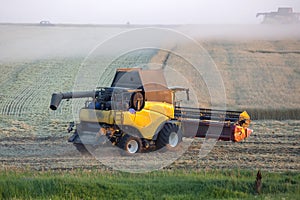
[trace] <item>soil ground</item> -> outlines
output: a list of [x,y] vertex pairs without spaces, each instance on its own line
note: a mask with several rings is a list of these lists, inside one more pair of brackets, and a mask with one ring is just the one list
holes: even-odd
[[[201,146],[205,139],[199,138],[194,138],[186,152],[177,160],[172,164],[165,168],[172,169],[228,169],[232,168],[274,171],[300,171],[300,152],[299,148],[300,144],[300,121],[274,121],[268,120],[266,121],[256,121],[252,123],[252,127],[255,131],[248,139],[242,142],[238,143],[218,141],[211,151],[207,156],[203,157],[199,154]],[[78,152],[74,146],[66,141],[66,137],[41,137],[37,138],[23,137],[5,137],[0,140],[0,166],[2,169],[9,168],[17,168],[43,170],[60,170],[82,168],[89,168],[110,169],[110,167],[105,165],[93,157],[83,156]],[[109,151],[113,150],[118,147],[102,147]],[[188,143],[192,139],[184,139],[184,143]]]
[[[5,52],[0,59],[0,168],[25,168],[40,170],[52,169],[97,168],[105,169],[110,168],[92,157],[83,157],[66,139],[71,135],[65,132],[69,121],[74,121],[77,115],[72,113],[72,105],[81,107],[84,102],[80,101],[63,101],[59,109],[54,112],[49,110],[50,97],[53,92],[64,91],[72,91],[74,82],[79,70],[84,63],[85,53],[99,40],[124,30],[124,28],[82,27],[52,27],[48,29],[32,26],[24,27],[1,25],[4,35],[1,39],[0,47],[1,52]],[[299,110],[300,106],[299,87],[300,75],[299,71],[300,59],[299,36],[293,32],[290,36],[286,29],[280,32],[279,36],[273,35],[270,40],[263,32],[269,28],[264,26],[252,40],[250,33],[246,38],[238,38],[233,40],[221,38],[219,34],[214,38],[201,37],[200,28],[198,31],[199,41],[209,54],[219,69],[225,85],[228,107],[234,109],[279,110]],[[165,168],[210,169],[226,169],[233,168],[275,171],[300,171],[300,122],[299,115],[294,115],[289,119],[289,113],[282,121],[265,119],[276,119],[280,118],[281,113],[272,112],[269,116],[264,117],[265,113],[252,122],[251,127],[255,132],[246,140],[238,143],[218,141],[212,150],[204,158],[199,152],[205,139],[184,139],[184,147],[188,148],[181,157]],[[169,65],[181,64],[177,56],[169,55],[167,62],[165,53],[152,51],[145,54],[135,53],[123,56],[112,63],[110,75],[114,73],[113,69],[124,65],[128,67],[138,64],[145,64],[151,60],[164,61]],[[209,106],[209,101],[203,97],[198,97],[204,106]],[[190,77],[192,82],[199,77]],[[105,147],[108,152],[114,147]],[[178,66],[177,70],[186,71]],[[86,41],[83,46],[79,41]],[[67,51],[75,48],[75,52]],[[206,35],[211,34],[206,29]],[[84,40],[86,36],[90,40]],[[50,52],[56,52],[53,56]],[[121,162],[127,159],[122,158]]]

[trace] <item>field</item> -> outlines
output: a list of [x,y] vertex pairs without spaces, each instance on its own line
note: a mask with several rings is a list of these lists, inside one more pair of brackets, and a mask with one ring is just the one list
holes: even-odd
[[[290,32],[285,29],[275,29],[277,34],[272,34],[275,28],[271,26],[269,35],[265,33],[267,27],[258,30],[253,36],[243,27],[239,33],[244,37],[236,37],[238,33],[229,33],[227,28],[223,35],[216,34],[215,27],[201,33],[201,28],[177,27],[177,29],[196,39],[203,48],[203,55],[210,57],[202,62],[216,65],[224,83],[226,98],[226,107],[229,109],[248,110],[253,120],[251,126],[254,132],[248,139],[240,143],[218,141],[210,152],[203,158],[203,148],[205,139],[184,139],[185,153],[168,166],[161,165],[162,170],[156,175],[143,174],[141,179],[133,175],[115,173],[111,166],[104,163],[110,160],[109,154],[99,160],[94,158],[81,156],[73,146],[67,143],[67,139],[70,135],[66,131],[69,122],[77,118],[72,109],[82,106],[83,101],[63,101],[59,109],[55,112],[48,109],[52,92],[72,91],[78,80],[79,75],[88,77],[83,87],[87,89],[94,89],[95,84],[109,84],[116,67],[143,66],[150,62],[167,66],[172,66],[175,72],[181,74],[187,81],[182,83],[192,87],[201,107],[210,107],[214,100],[218,103],[219,98],[211,101],[206,80],[185,68],[188,64],[177,55],[162,50],[148,49],[130,52],[115,59],[107,69],[104,64],[111,57],[105,57],[96,63],[94,59],[95,54],[88,54],[92,48],[112,35],[128,29],[128,27],[47,27],[0,25],[0,30],[8,32],[0,38],[0,49],[3,53],[0,57],[0,176],[5,178],[0,183],[23,184],[19,176],[35,177],[30,184],[44,184],[54,182],[63,185],[73,181],[72,174],[78,170],[83,177],[73,177],[85,182],[89,180],[88,169],[94,173],[101,173],[94,180],[92,188],[104,184],[103,188],[112,187],[110,183],[120,178],[120,184],[139,184],[144,179],[149,179],[149,184],[153,185],[158,176],[167,176],[169,181],[183,179],[182,186],[191,183],[190,187],[211,188],[205,185],[216,173],[220,176],[215,185],[238,181],[230,175],[228,169],[235,169],[234,174],[241,170],[242,178],[240,183],[248,186],[254,182],[257,170],[270,174],[269,179],[264,179],[266,184],[264,189],[267,198],[282,183],[290,189],[280,191],[283,198],[286,191],[288,197],[292,197],[293,192],[299,191],[300,151],[300,69],[300,39],[295,32],[299,32],[299,28],[292,27]],[[242,188],[235,189],[226,186],[221,197],[222,191],[208,198],[249,198],[254,197],[253,190]],[[185,56],[192,54],[194,45],[188,43],[178,47],[170,46]],[[167,75],[168,84],[178,84],[172,75]],[[126,158],[114,161],[114,169],[118,169],[118,163],[126,163]],[[69,171],[64,182],[59,174],[61,170]],[[226,191],[236,191],[237,195],[226,196]],[[107,180],[109,185],[96,181],[97,178]],[[194,182],[193,173],[197,173],[194,178],[203,180],[199,184]],[[41,198],[58,198],[52,193]],[[88,72],[83,70],[85,65],[93,66]],[[16,191],[15,198],[21,198],[22,194]],[[29,198],[38,198],[40,197],[24,193]],[[54,172],[53,177],[45,172],[38,171],[49,171]],[[173,172],[178,173],[180,177],[169,175]],[[129,182],[125,181],[126,176],[132,176]],[[102,72],[109,76],[100,78]],[[273,187],[270,181],[275,181],[277,185]],[[178,194],[177,198],[189,198]],[[171,199],[170,193],[163,198]],[[0,185],[1,194],[6,194]],[[159,190],[169,190],[162,186]],[[205,177],[203,172],[207,172],[209,176]],[[65,187],[55,188],[61,191]],[[106,147],[109,152],[113,147]],[[291,172],[286,176],[280,174]],[[7,180],[14,177],[11,183]],[[194,192],[195,197],[200,192]],[[96,79],[98,83],[91,83]],[[17,171],[15,175],[12,169]]]

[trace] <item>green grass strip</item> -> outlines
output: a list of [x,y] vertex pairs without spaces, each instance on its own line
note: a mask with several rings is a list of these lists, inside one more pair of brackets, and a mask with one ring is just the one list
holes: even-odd
[[262,172],[263,177],[262,182],[262,194],[258,195],[255,191],[254,186],[256,175],[256,171],[232,170],[221,171],[217,170],[205,171],[195,171],[189,172],[181,170],[177,171],[156,171],[151,173],[139,174],[134,174],[118,172],[91,170],[81,170],[45,172],[29,171],[8,171],[0,171],[0,199],[255,199],[296,199],[300,197],[300,173],[296,172],[276,173]]

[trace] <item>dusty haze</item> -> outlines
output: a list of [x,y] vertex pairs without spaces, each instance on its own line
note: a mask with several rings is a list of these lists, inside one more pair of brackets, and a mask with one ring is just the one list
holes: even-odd
[[[147,26],[68,26],[60,25],[56,26],[10,25],[0,25],[0,31],[1,35],[0,40],[0,62],[39,59],[57,57],[70,57],[77,56],[84,57],[98,45],[117,34],[138,28],[149,27]],[[201,46],[201,41],[217,39],[248,41],[255,40],[298,40],[300,37],[300,25],[180,25],[178,26],[160,26],[157,28],[165,28],[172,29],[193,39],[198,41]]]

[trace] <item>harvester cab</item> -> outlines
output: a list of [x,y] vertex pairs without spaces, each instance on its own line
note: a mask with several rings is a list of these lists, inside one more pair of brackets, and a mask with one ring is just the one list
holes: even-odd
[[[189,126],[197,127],[196,136],[201,137],[216,137],[220,139],[235,141],[240,141],[250,134],[248,127],[250,120],[249,115],[245,112],[229,111],[219,111],[186,107],[182,107],[175,97],[177,92],[185,92],[188,101],[189,99],[189,89],[181,87],[168,87],[162,70],[147,70],[139,68],[132,68],[128,69],[117,69],[116,73],[112,82],[111,87],[99,87],[92,91],[60,93],[54,93],[51,100],[50,107],[53,111],[57,109],[62,99],[83,98],[89,97],[84,106],[79,112],[79,123],[75,124],[71,123],[68,129],[70,133],[76,125],[75,131],[68,141],[73,143],[81,153],[86,153],[92,149],[87,147],[98,147],[99,145],[108,141],[124,150],[130,154],[166,147],[169,149],[176,149],[182,141],[182,136],[188,136]],[[222,133],[217,136],[210,133],[208,128],[211,123],[218,126],[222,127]],[[223,116],[225,112],[225,119],[213,117],[219,114]]]

